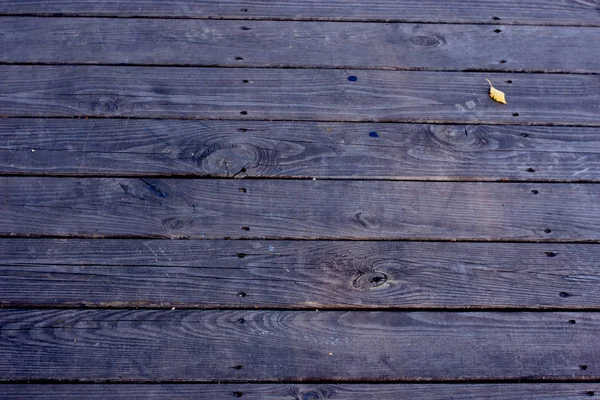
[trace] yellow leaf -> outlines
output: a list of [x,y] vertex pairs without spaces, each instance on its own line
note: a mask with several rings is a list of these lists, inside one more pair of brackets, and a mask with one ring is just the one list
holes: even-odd
[[507,104],[506,100],[505,99],[505,93],[493,87],[491,81],[488,79],[486,79],[490,86],[489,96],[494,100],[500,103]]

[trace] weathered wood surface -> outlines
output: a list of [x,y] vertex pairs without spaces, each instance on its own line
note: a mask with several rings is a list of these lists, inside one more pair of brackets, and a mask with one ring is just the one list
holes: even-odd
[[492,181],[507,180],[528,181],[600,181],[600,132],[599,128],[509,126],[435,125],[352,123],[148,120],[104,119],[10,119],[0,119],[0,174],[139,176],[197,176],[230,177],[244,167],[247,171],[237,176],[256,177],[308,177],[346,179],[366,178],[404,180],[469,180]]
[[261,307],[318,309],[339,308],[509,308],[598,309],[600,298],[597,288],[600,272],[596,262],[600,257],[600,245],[555,244],[400,242],[275,241],[214,241],[1,239],[0,244],[0,306],[56,307],[75,306],[101,307],[226,308]]
[[445,312],[233,311],[136,310],[116,311],[94,310],[10,310],[0,310],[0,379],[4,381],[25,379],[106,381],[273,381],[332,380],[397,381],[496,379],[549,379],[596,380],[600,378],[597,362],[600,356],[600,347],[591,345],[596,342],[600,321],[599,313],[556,312],[552,313],[467,313]]
[[76,116],[223,119],[316,120],[411,122],[577,125],[599,126],[600,75],[538,74],[516,74],[495,73],[492,78],[498,88],[507,92],[508,107],[495,102],[488,97],[489,87],[482,73],[408,71],[215,68],[96,66],[0,66],[0,107],[2,116]]
[[141,19],[2,17],[0,21],[0,63],[51,63],[215,66],[375,68],[396,69],[520,71],[571,72],[600,72],[597,56],[600,52],[600,30],[596,28],[480,25],[442,25],[320,22]]
[[402,1],[376,0],[366,2],[358,0],[335,0],[324,2],[320,0],[277,0],[273,1],[249,0],[227,1],[199,0],[180,0],[166,2],[162,0],[143,0],[133,1],[111,0],[3,0],[0,4],[0,14],[112,16],[128,17],[135,16],[198,18],[259,19],[345,20],[354,21],[374,20],[379,21],[454,22],[485,22],[531,24],[585,25],[600,26],[599,6],[597,1],[532,0],[525,3],[519,0],[482,0],[478,1],[444,0],[406,0]]
[[245,399],[264,400],[311,400],[332,399],[361,400],[373,398],[380,400],[418,399],[431,400],[444,400],[451,399],[478,400],[483,397],[489,400],[528,400],[535,399],[558,400],[580,400],[600,394],[600,385],[596,383],[549,383],[537,384],[525,383],[523,384],[437,384],[433,385],[421,384],[167,384],[155,384],[151,385],[135,384],[122,385],[88,384],[69,385],[55,384],[8,384],[0,385],[0,399],[5,400],[39,399],[54,400],[103,400],[107,398],[115,400],[162,400],[167,399],[190,400],[228,400],[241,397]]
[[600,186],[593,184],[563,184],[357,181],[224,180],[105,178],[66,178],[2,177],[0,183],[4,193],[0,205],[0,236],[46,235],[88,237],[240,238],[283,239],[287,238],[360,239],[407,239],[557,241],[600,241]]

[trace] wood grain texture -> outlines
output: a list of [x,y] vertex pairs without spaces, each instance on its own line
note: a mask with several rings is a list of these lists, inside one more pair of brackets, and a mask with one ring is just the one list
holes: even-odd
[[598,309],[600,298],[598,291],[600,249],[599,245],[488,243],[286,241],[226,241],[1,239],[0,244],[0,306],[54,307],[77,306],[95,307],[210,308],[238,308],[269,307],[303,309],[360,308],[467,308]]
[[227,1],[195,0],[179,0],[166,2],[161,0],[142,0],[132,1],[110,0],[3,0],[0,6],[0,14],[114,16],[137,16],[203,18],[274,19],[340,20],[361,21],[367,20],[386,21],[453,22],[484,22],[546,24],[589,25],[600,26],[599,5],[597,0],[579,1],[553,0],[532,0],[525,3],[518,0],[505,0],[500,2],[493,0],[470,1],[452,0],[448,1],[438,0],[405,0],[400,2],[392,0],[377,0],[366,2],[358,0],[335,0],[324,2],[317,0],[277,0],[273,1],[249,0]]
[[597,380],[600,376],[597,363],[600,349],[594,345],[600,325],[600,314],[569,312],[540,313],[372,312],[305,311],[203,311],[165,310],[154,311],[46,310],[0,310],[0,376],[3,381],[33,379],[56,379],[90,381],[282,381],[322,380],[403,381],[496,379]]
[[236,176],[303,178],[308,177],[346,179],[364,178],[402,180],[561,181],[600,181],[600,132],[599,128],[563,127],[442,125],[236,121],[133,120],[119,119],[10,119],[0,119],[0,170],[1,174],[140,176],[230,177],[244,167],[247,171]]
[[600,75],[536,74],[512,74],[496,73],[492,78],[498,89],[504,90],[507,95],[508,107],[495,102],[488,97],[489,87],[483,73],[426,72],[422,71],[332,70],[225,68],[59,66],[0,66],[0,102],[1,116],[39,116],[156,117],[203,119],[240,119],[409,122],[582,125],[599,126]]
[[367,398],[376,398],[380,400],[394,400],[413,399],[436,400],[459,399],[474,400],[484,398],[490,400],[528,400],[533,399],[556,400],[582,400],[600,393],[600,386],[596,383],[544,383],[542,384],[170,384],[166,385],[154,384],[150,385],[136,384],[119,385],[89,384],[68,385],[56,384],[8,384],[0,385],[0,399],[5,400],[37,399],[58,400],[103,400],[109,397],[115,400],[162,400],[167,399],[190,400],[230,400],[234,398],[269,400],[321,400],[330,399],[363,400]]
[[0,184],[4,192],[0,205],[0,235],[21,236],[42,235],[101,237],[225,238],[384,239],[406,239],[556,241],[598,241],[600,218],[600,186],[594,184],[466,183],[359,181],[224,180],[105,178],[37,178],[1,177]]
[[0,47],[5,49],[0,55],[0,63],[51,63],[215,66],[365,68],[445,70],[532,71],[559,72],[600,72],[596,57],[600,52],[600,30],[595,28],[526,26],[398,24],[318,22],[144,19],[2,17],[0,21]]

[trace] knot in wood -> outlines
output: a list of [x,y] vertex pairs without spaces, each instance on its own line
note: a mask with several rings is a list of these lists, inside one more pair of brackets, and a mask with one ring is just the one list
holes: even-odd
[[328,399],[331,397],[332,393],[325,389],[321,389],[323,390],[313,390],[303,393],[302,396],[298,396],[299,399],[304,400],[317,400]]
[[[486,150],[493,150],[499,148],[499,143],[488,138],[484,129],[480,127],[454,125],[452,126],[430,126],[426,128],[428,134],[427,137],[431,142],[435,143],[434,149],[460,151],[481,151],[485,146]],[[436,151],[432,149],[430,152]],[[446,155],[446,153],[439,153]]]
[[311,391],[311,392],[304,393],[302,397],[302,400],[319,400],[323,398],[319,393],[315,391]]
[[179,230],[185,227],[186,223],[182,220],[177,218],[166,218],[163,222],[163,226],[171,230]]
[[262,165],[267,165],[276,164],[271,159],[272,150],[250,143],[246,140],[224,139],[219,139],[208,143],[200,144],[193,152],[196,154],[195,159],[196,163],[201,165],[203,170],[211,174],[224,175],[230,177],[240,173],[243,169],[258,168]]
[[442,36],[434,35],[427,36],[421,35],[413,36],[409,39],[411,43],[417,46],[423,46],[428,47],[439,46],[444,45],[445,41]]
[[353,286],[358,289],[363,290],[368,290],[382,285],[388,280],[388,276],[382,272],[374,271],[361,274],[353,281]]
[[116,98],[102,98],[98,100],[91,103],[91,110],[97,115],[110,115],[114,114],[119,110],[119,106],[118,102]]

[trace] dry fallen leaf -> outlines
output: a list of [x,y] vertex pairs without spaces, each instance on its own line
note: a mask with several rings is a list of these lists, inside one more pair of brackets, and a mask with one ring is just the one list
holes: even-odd
[[489,96],[494,100],[501,103],[506,104],[507,104],[506,100],[505,99],[505,93],[493,87],[491,81],[488,79],[486,79],[490,86]]

